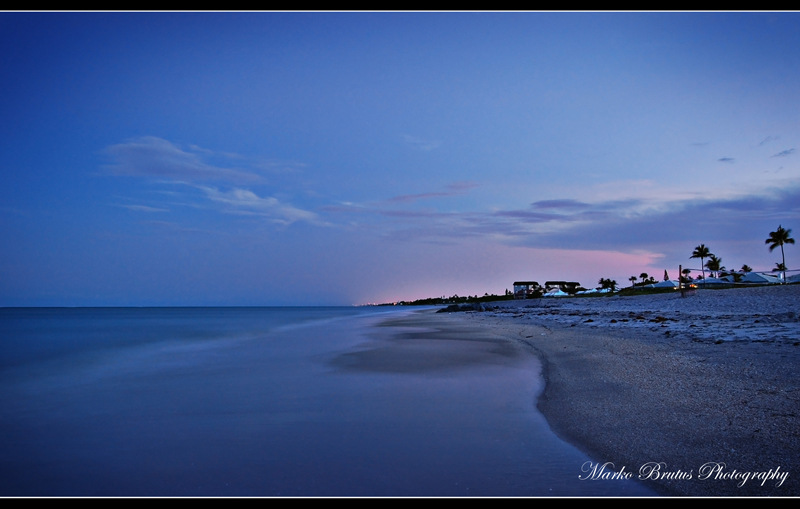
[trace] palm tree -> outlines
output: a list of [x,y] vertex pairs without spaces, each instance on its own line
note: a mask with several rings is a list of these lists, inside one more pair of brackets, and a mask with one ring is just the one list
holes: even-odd
[[776,262],[776,267],[771,271],[774,272],[783,272],[783,282],[785,282],[785,272],[787,269],[785,265],[785,264]]
[[637,277],[635,276],[631,276],[628,280],[632,282],[632,289],[635,285],[635,281],[636,283]]
[[641,273],[639,277],[642,279],[643,286],[644,284],[648,277],[649,277],[647,273]]
[[745,264],[740,268],[741,272],[746,273],[752,272],[753,270],[751,267]]
[[696,247],[690,259],[695,258],[701,258],[701,265],[702,279],[705,279],[704,274],[704,258],[712,256],[711,255],[710,251],[704,244],[700,244],[702,245]]
[[614,280],[603,278],[601,278],[598,283],[600,284],[602,289],[610,289],[613,293],[616,289],[616,287],[618,283]]
[[783,229],[780,224],[779,227],[775,232],[770,232],[769,238],[764,242],[769,245],[769,251],[772,252],[776,247],[780,246],[782,255],[783,277],[783,281],[786,282],[786,276],[785,272],[786,270],[784,248],[783,249],[784,244],[795,244],[795,240],[790,237],[791,229]]
[[706,267],[711,271],[711,277],[715,277],[715,273],[723,269],[721,265],[721,258],[717,258],[714,254],[709,254],[709,262],[706,263]]

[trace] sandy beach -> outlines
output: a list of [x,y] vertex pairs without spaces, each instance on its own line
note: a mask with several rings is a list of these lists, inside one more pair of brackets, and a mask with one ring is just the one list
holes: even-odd
[[[661,494],[703,496],[796,496],[800,494],[800,429],[797,422],[800,411],[800,320],[798,316],[800,285],[780,287],[748,288],[721,291],[700,290],[683,298],[678,293],[645,296],[553,299],[501,302],[491,311],[438,314],[448,321],[456,319],[527,345],[536,351],[544,364],[545,389],[537,404],[558,436],[580,448],[600,464],[610,462],[637,477],[646,463],[661,464],[645,483]],[[585,475],[576,464],[575,476]],[[615,482],[611,480],[588,480],[579,482]]]

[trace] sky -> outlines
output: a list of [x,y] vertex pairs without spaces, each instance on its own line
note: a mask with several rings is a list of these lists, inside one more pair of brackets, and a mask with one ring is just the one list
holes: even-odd
[[[770,252],[764,240],[780,225],[800,235],[800,13],[5,13],[0,19],[0,306],[213,306],[352,305],[450,295],[501,294],[517,280],[573,280],[593,288],[602,277],[628,286],[631,275],[677,276],[678,265],[699,269],[700,262],[689,257],[703,243],[730,269],[772,270],[781,259],[780,249]],[[800,245],[785,248],[788,268],[800,266]]]

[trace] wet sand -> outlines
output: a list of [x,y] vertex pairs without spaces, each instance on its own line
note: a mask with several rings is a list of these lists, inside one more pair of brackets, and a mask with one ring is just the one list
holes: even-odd
[[[544,366],[545,388],[537,404],[558,436],[574,444],[599,463],[611,462],[638,477],[641,467],[649,462],[662,463],[660,473],[674,473],[645,484],[666,495],[715,496],[800,496],[800,380],[800,347],[796,338],[798,323],[795,312],[800,296],[800,286],[777,288],[758,288],[723,291],[701,291],[684,299],[674,295],[504,302],[501,309],[490,312],[447,313],[447,317],[529,345],[539,353]],[[725,478],[725,474],[777,471],[780,475],[789,472],[782,482],[779,476],[767,480],[750,478],[741,485],[742,476]],[[701,479],[701,465],[724,462],[721,474]],[[728,329],[751,330],[751,334],[730,334]]]

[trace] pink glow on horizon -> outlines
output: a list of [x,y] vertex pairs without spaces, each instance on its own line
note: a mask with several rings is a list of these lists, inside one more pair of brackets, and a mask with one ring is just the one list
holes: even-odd
[[487,244],[483,245],[463,246],[458,257],[446,256],[429,258],[416,264],[412,270],[405,266],[385,279],[387,284],[380,286],[385,291],[377,291],[367,300],[374,303],[406,301],[440,296],[497,294],[502,295],[516,280],[535,280],[543,283],[548,280],[562,280],[579,281],[585,288],[595,288],[600,277],[615,279],[620,287],[629,286],[629,276],[647,272],[660,278],[664,269],[658,267],[662,255],[650,252],[623,253],[614,251],[543,249]]

